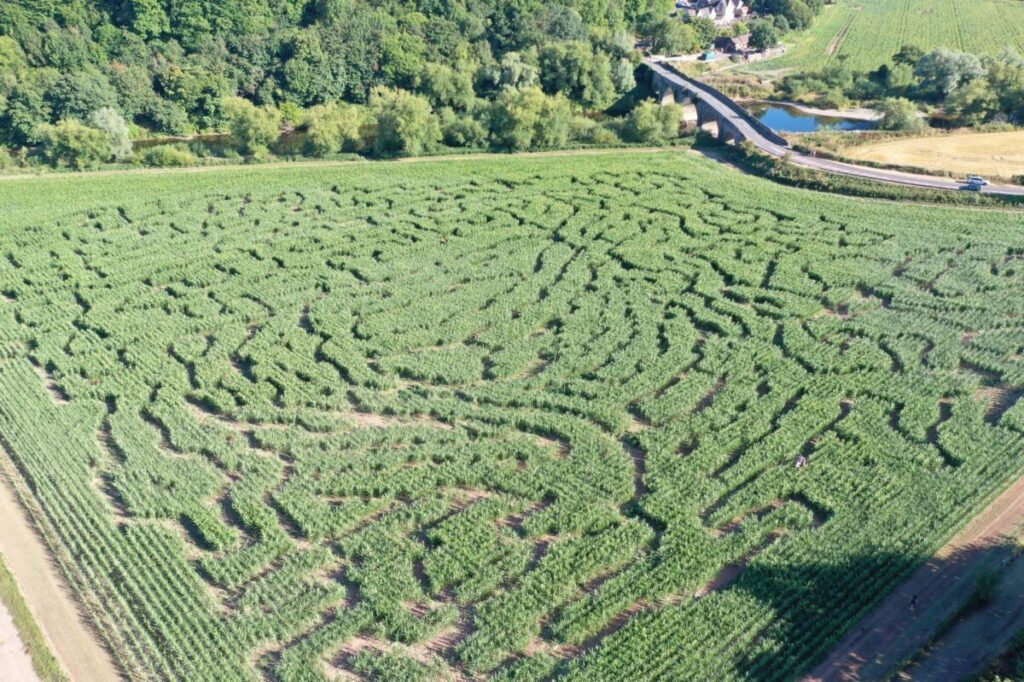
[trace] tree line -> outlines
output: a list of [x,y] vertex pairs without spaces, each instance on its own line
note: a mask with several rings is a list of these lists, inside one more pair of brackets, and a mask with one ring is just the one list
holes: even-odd
[[[109,158],[124,157],[124,136],[187,135],[205,131],[249,128],[239,146],[247,153],[264,150],[272,123],[284,130],[301,125],[313,130],[309,148],[323,152],[350,148],[418,152],[443,142],[467,147],[495,143],[517,148],[563,139],[571,122],[578,137],[601,134],[577,118],[584,112],[603,112],[635,87],[636,57],[629,28],[648,11],[669,12],[667,0],[578,0],[557,4],[539,0],[483,1],[324,0],[272,2],[268,0],[115,0],[56,3],[14,0],[0,5],[0,145],[56,161],[91,164],[99,154],[102,139],[113,139]],[[533,116],[556,120],[530,125],[523,121]]]
[[993,123],[1024,124],[1024,56],[1008,49],[995,56],[970,54],[946,48],[939,48],[927,53],[912,45],[901,48],[889,62],[870,72],[853,71],[841,59],[816,72],[787,77],[780,86],[784,95],[792,99],[813,100],[835,106],[844,106],[851,101],[881,100],[884,128],[898,130],[912,129],[924,124],[917,111],[923,107],[934,109],[955,125],[971,126]]
[[[0,145],[22,160],[80,167],[133,157],[130,140],[230,130],[235,139],[232,152],[258,157],[274,149],[280,134],[298,130],[304,140],[298,152],[322,155],[349,152],[376,154],[428,152],[440,146],[519,149],[576,143],[659,142],[679,122],[674,109],[659,114],[646,106],[628,118],[610,119],[606,114],[628,113],[644,93],[636,87],[634,35],[649,35],[664,22],[689,37],[676,47],[702,50],[721,32],[710,22],[686,22],[674,15],[672,0],[414,0],[72,0],[60,3],[11,0],[0,5]],[[753,0],[753,9],[776,16],[757,23],[773,32],[806,26],[824,0]],[[134,158],[158,164],[188,163],[206,148],[178,146],[134,152]]]

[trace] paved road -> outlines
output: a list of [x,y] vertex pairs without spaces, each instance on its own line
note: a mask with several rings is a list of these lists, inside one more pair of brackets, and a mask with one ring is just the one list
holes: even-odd
[[[873,168],[814,157],[794,150],[788,146],[779,144],[769,139],[753,124],[753,118],[738,104],[715,89],[697,81],[684,77],[654,61],[645,58],[645,63],[653,71],[674,84],[698,95],[701,100],[714,109],[719,117],[726,120],[762,151],[774,157],[788,156],[793,164],[813,169],[871,180],[931,189],[961,191],[964,183],[954,179]],[[1024,197],[1024,187],[1020,186],[992,184],[982,189],[983,193]]]

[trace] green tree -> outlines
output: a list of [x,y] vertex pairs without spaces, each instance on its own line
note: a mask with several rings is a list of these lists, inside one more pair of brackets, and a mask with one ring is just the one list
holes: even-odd
[[636,85],[635,74],[635,70],[632,63],[629,59],[622,57],[615,62],[612,68],[612,78],[616,91],[620,93],[624,93],[633,89]]
[[170,32],[170,20],[164,8],[164,3],[159,0],[127,0],[122,7],[126,14],[132,30],[146,38],[154,38]]
[[674,138],[678,137],[684,111],[681,105],[673,104],[662,106],[655,102],[646,100],[635,107],[630,113],[625,122],[623,129],[623,136],[628,141],[641,143],[662,144]]
[[539,56],[541,80],[544,91],[550,94],[561,93],[590,109],[603,109],[610,105],[614,99],[616,90],[612,75],[612,66],[607,54],[601,51],[595,52],[588,43],[575,41],[549,44],[542,49]]
[[752,49],[759,50],[766,50],[778,45],[780,39],[777,31],[774,25],[767,21],[756,21],[751,27],[749,44]]
[[276,110],[268,107],[257,107],[247,100],[237,97],[225,98],[221,105],[227,126],[235,145],[242,153],[255,156],[267,153],[269,147],[280,137],[280,116]]
[[481,148],[486,146],[488,141],[488,131],[487,122],[477,117],[467,113],[460,113],[450,108],[445,108],[440,112],[440,116],[443,140],[446,145],[453,147],[460,147]]
[[433,112],[429,101],[424,97],[399,89],[381,87],[373,89],[370,102],[377,125],[375,147],[377,152],[402,152],[414,155],[435,150],[440,144],[442,137],[439,119]]
[[986,70],[980,58],[975,55],[963,53],[945,48],[939,48],[919,59],[914,71],[920,82],[919,91],[925,96],[945,99],[973,81],[985,76]]
[[565,145],[571,132],[573,119],[571,107],[567,99],[562,95],[548,96],[538,88],[526,88],[522,90],[504,90],[496,101],[491,118],[492,135],[497,146],[515,150],[524,150],[533,147]]
[[1000,97],[990,83],[985,79],[977,79],[960,88],[950,97],[947,108],[952,114],[968,125],[978,125],[991,119],[1001,112],[1001,106]]
[[92,112],[105,107],[117,107],[117,94],[107,78],[95,70],[87,70],[62,75],[45,94],[55,119],[74,118],[82,120],[90,116]]
[[925,54],[922,49],[914,45],[904,45],[894,54],[892,60],[894,64],[908,66],[912,68],[916,65]]
[[44,95],[35,82],[26,81],[17,84],[8,98],[6,109],[0,117],[0,138],[9,146],[25,146],[39,143],[37,133],[41,125],[49,123],[51,115],[51,109]]
[[662,20],[653,26],[651,34],[652,51],[659,54],[671,55],[692,53],[701,47],[701,40],[694,28],[691,24],[668,18]]
[[547,6],[538,14],[537,23],[540,34],[551,40],[583,40],[587,38],[588,30],[579,12],[570,7],[552,4]]
[[880,103],[878,109],[881,114],[880,127],[885,130],[903,131],[916,129],[922,127],[923,123],[918,115],[917,106],[911,101],[904,98],[887,98]]
[[347,151],[357,151],[363,147],[364,127],[367,123],[367,113],[360,106],[340,103],[331,103],[313,107],[306,112],[304,123],[307,132],[306,142],[311,152],[316,155],[327,155]]
[[464,65],[458,69],[428,61],[424,66],[416,82],[417,90],[429,98],[433,106],[438,108],[449,107],[461,111],[467,110],[473,103],[476,97],[473,84],[473,71]]
[[105,131],[90,127],[74,119],[65,119],[55,125],[45,124],[39,127],[35,135],[40,143],[40,151],[43,158],[53,165],[69,167],[79,169],[93,168],[110,158],[110,143],[108,135]]
[[106,107],[93,112],[89,122],[93,127],[102,131],[107,135],[109,150],[109,158],[116,160],[124,160],[130,158],[132,153],[132,147],[130,139],[129,130],[124,118],[114,108]]
[[712,45],[718,34],[718,27],[711,19],[704,17],[699,18],[687,18],[686,23],[695,33],[697,44],[699,49],[703,49]]

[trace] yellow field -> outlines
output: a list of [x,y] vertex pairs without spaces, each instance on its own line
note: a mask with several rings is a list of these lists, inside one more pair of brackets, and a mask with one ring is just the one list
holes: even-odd
[[974,173],[1009,178],[1018,175],[1024,175],[1024,131],[997,133],[967,133],[936,137],[909,138],[845,148],[840,151],[846,157],[896,165],[911,166],[932,170],[967,174]]

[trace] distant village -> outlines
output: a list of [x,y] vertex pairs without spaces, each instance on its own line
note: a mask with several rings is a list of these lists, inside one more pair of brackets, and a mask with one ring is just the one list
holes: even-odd
[[727,26],[747,17],[749,13],[748,7],[740,0],[680,0],[676,5],[677,10],[694,19],[703,18],[711,19],[717,26]]
[[[718,27],[727,27],[752,17],[750,9],[742,0],[678,0],[675,5],[677,15],[693,20],[702,19],[710,20]],[[723,35],[715,39],[713,47],[697,57],[703,60],[714,60],[719,54],[744,58],[747,61],[755,61],[776,56],[784,52],[784,48],[780,47],[764,50],[755,50],[750,45],[751,34],[732,35]]]

